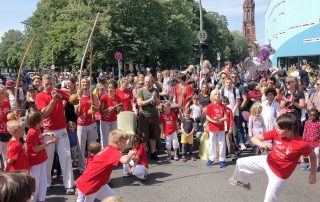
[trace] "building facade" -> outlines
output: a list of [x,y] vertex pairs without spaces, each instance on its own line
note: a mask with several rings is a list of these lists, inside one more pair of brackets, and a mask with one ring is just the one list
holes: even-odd
[[252,0],[244,0],[243,7],[243,26],[242,31],[243,35],[247,38],[248,42],[249,52],[251,56],[256,56],[257,51],[258,47],[256,43],[256,36],[255,17],[255,2]]
[[305,59],[314,67],[320,64],[320,0],[270,0],[268,7],[265,13],[265,43],[271,43],[276,52],[271,58],[274,65],[279,67],[281,66],[287,68],[294,64],[299,64],[301,60]]

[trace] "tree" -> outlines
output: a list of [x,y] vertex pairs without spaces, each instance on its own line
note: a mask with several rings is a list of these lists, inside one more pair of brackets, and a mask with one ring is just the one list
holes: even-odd
[[21,31],[12,29],[4,33],[3,37],[1,38],[0,49],[0,67],[10,69],[16,70],[19,68],[20,62],[21,59],[24,52],[25,42],[25,37],[24,35]]
[[238,31],[232,31],[231,34],[233,39],[232,41],[231,52],[231,56],[230,60],[231,60],[234,62],[239,62],[240,60],[244,60],[245,58],[249,56],[248,47],[248,42],[246,38],[247,37],[244,37],[242,33]]

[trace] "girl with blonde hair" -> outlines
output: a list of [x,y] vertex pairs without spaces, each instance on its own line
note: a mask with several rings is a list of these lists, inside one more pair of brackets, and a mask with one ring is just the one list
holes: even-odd
[[[250,116],[248,122],[248,134],[250,138],[250,139],[254,136],[259,135],[267,131],[264,123],[264,120],[261,114],[262,112],[262,107],[260,103],[257,102],[253,104],[250,110]],[[260,154],[261,152],[258,147],[253,148],[255,149],[256,154]]]

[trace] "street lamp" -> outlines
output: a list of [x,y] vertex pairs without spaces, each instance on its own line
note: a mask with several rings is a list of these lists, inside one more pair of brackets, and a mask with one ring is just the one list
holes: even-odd
[[[199,0],[199,4],[200,20],[200,31],[204,30],[203,29],[203,25],[202,10],[202,5],[201,0]],[[202,66],[204,54],[203,50],[200,48],[200,68],[202,68]],[[199,38],[199,45],[201,41]]]

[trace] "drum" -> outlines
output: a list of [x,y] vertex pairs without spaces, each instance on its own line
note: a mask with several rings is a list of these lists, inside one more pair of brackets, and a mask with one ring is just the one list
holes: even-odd
[[121,111],[117,116],[117,120],[118,129],[119,129],[123,130],[129,134],[136,134],[137,122],[137,118],[135,114],[131,111]]

